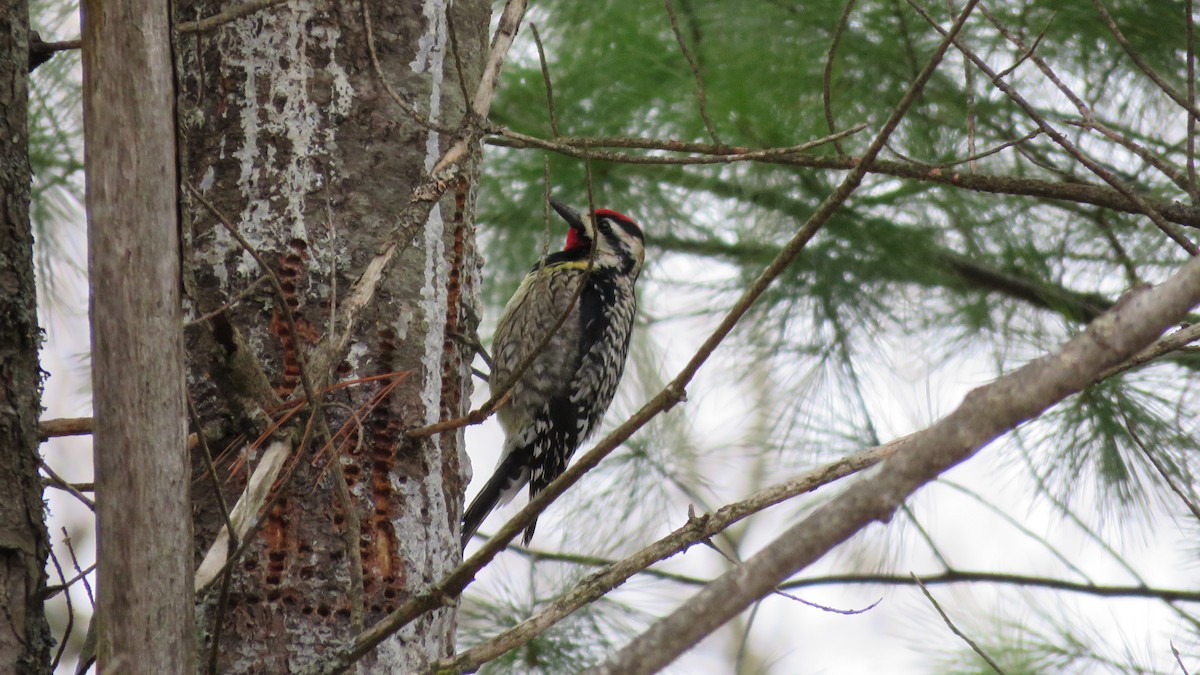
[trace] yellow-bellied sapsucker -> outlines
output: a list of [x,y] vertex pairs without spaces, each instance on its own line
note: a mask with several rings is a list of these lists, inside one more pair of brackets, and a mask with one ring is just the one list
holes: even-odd
[[[596,210],[593,216],[583,216],[553,198],[550,204],[569,226],[564,250],[546,256],[531,270],[507,304],[496,329],[492,349],[493,365],[488,382],[494,393],[507,384],[525,359],[542,341],[566,311],[567,317],[509,391],[509,400],[497,413],[506,438],[496,471],[464,513],[461,540],[464,547],[496,505],[508,502],[528,482],[531,499],[564,471],[573,453],[595,430],[611,402],[624,368],[636,308],[635,285],[644,261],[643,234],[639,226],[625,215],[606,209]],[[529,544],[537,521],[525,528],[524,543]]]

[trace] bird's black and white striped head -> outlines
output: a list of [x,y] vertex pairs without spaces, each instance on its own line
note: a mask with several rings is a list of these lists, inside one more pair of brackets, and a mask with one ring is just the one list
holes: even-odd
[[584,216],[552,197],[550,203],[558,214],[568,223],[569,229],[563,252],[579,256],[582,261],[591,256],[592,242],[596,242],[594,269],[609,271],[636,279],[640,273],[644,260],[644,237],[641,227],[627,216],[609,209],[597,209],[592,216]]

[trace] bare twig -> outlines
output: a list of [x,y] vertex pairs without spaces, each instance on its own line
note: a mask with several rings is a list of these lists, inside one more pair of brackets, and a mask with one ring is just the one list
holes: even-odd
[[1126,412],[1124,408],[1118,408],[1126,430],[1130,437],[1166,483],[1170,490],[1175,493],[1198,521],[1200,521],[1200,508],[1191,495],[1187,494],[1176,482],[1172,477],[1168,469],[1152,449],[1147,446],[1135,429],[1135,425]]
[[[67,549],[72,562],[72,566],[83,585],[91,605],[95,608],[95,597],[91,586],[86,577],[86,572],[82,570],[70,536],[66,527],[62,527],[63,541]],[[88,568],[89,571],[96,568],[96,563]]]
[[42,41],[36,32],[31,32],[29,40],[29,72],[31,72],[56,54],[63,51],[77,50],[81,48],[82,39],[48,42]]
[[190,395],[187,400],[189,416],[198,436],[206,469],[206,472],[217,500],[222,517],[225,524],[231,534],[233,546],[237,546],[238,542],[227,502],[223,493],[220,479],[215,468],[211,451],[206,439],[200,419]]
[[[1126,586],[1094,583],[1090,581],[1083,583],[1041,576],[982,571],[952,569],[938,573],[918,576],[921,582],[927,585],[974,584],[995,584],[1063,591],[1105,597],[1149,598],[1200,603],[1200,590],[1159,588],[1139,584]],[[779,584],[778,589],[791,590],[821,586],[858,585],[910,586],[916,584],[910,576],[885,574],[844,574],[797,578]],[[586,555],[530,549],[514,545],[507,549],[537,561],[551,561],[582,566],[613,568],[626,564],[625,560],[615,560]],[[709,579],[648,567],[637,570],[634,574],[691,586],[705,586],[713,581]],[[439,667],[460,669],[473,663],[461,660],[461,654],[438,663]],[[714,515],[724,513],[727,509],[758,500],[756,496],[723,508]],[[716,523],[707,523],[702,536],[711,537]],[[726,527],[734,523],[722,519],[719,526]],[[694,542],[690,541],[685,545],[690,547]]]
[[665,8],[677,43],[692,72],[695,81],[698,112],[710,137],[715,145],[722,146],[723,144],[708,114],[705,90],[698,61],[687,45],[679,25],[678,19],[670,0],[664,0]]
[[[668,165],[686,165],[719,164],[754,161],[777,161],[789,164],[787,160],[815,147],[852,135],[866,128],[866,124],[859,124],[849,129],[796,146],[755,150],[681,143],[675,147],[703,148],[709,152],[698,152],[696,156],[686,157],[623,154],[591,149],[572,142],[577,139],[565,138],[551,141],[505,129],[496,130],[498,134],[514,142],[505,144],[514,147],[535,147],[574,157],[631,164]],[[671,151],[688,152],[693,150],[675,150]],[[670,143],[655,142],[662,146]]]
[[50,547],[49,554],[50,559],[59,577],[61,586],[64,590],[64,597],[66,605],[66,624],[63,635],[59,643],[50,667],[50,672],[56,672],[62,656],[73,632],[74,618],[74,609],[69,589],[69,585],[65,577],[63,569],[52,547]]
[[[272,441],[267,447],[253,473],[248,480],[242,496],[235,505],[231,514],[240,543],[237,547],[230,547],[230,533],[222,527],[195,572],[195,592],[199,595],[209,587],[219,576],[223,576],[247,548],[251,540],[250,533],[257,531],[272,506],[278,499],[298,463],[293,463],[292,468],[280,481],[280,488],[272,492],[272,487],[292,452],[294,438],[286,437]],[[314,418],[310,415],[304,432],[295,448],[303,448],[308,442]]]
[[[974,71],[969,60],[964,55],[963,60],[964,90],[967,113],[966,119],[967,135],[968,168],[973,174],[977,168],[974,157],[977,153],[976,144],[976,103],[974,87]],[[945,0],[952,17],[958,14],[953,0]]]
[[[1090,158],[1058,131],[1022,96],[1010,85],[998,77],[985,61],[959,39],[955,37],[954,45],[975,64],[977,68],[991,79],[994,85],[1004,93],[1015,103],[1052,139],[1069,154],[1137,206],[1140,212],[1150,218],[1156,226],[1192,256],[1200,255],[1200,248],[1182,233],[1178,226],[1167,220],[1145,200],[1116,177],[1113,173]],[[947,36],[947,31],[940,26],[920,3],[915,0],[907,0],[908,4],[912,7],[939,33]]]
[[[221,482],[215,468],[211,451],[198,414],[190,393],[187,397],[187,408],[191,424],[195,427],[201,448],[207,476],[210,481],[212,490],[217,500],[226,529],[232,542],[231,551],[237,548],[239,541],[222,488]],[[222,579],[219,599],[211,633],[211,643],[207,667],[209,675],[216,675],[217,671],[222,630],[226,613],[228,609],[229,592],[233,567],[228,565]]]
[[1036,49],[1053,22],[1048,23],[1032,44],[1027,46],[1022,39],[1003,24],[984,6],[980,6],[979,11],[1003,36],[1017,47],[1022,50],[1022,54],[1013,65],[997,74],[996,78],[1005,78],[1026,60],[1031,60],[1038,68],[1068,99],[1075,107],[1082,118],[1091,119],[1091,109],[1078,95],[1065,84],[1041,57],[1036,54]]
[[81,581],[86,581],[86,576],[96,570],[97,565],[94,563],[86,568],[78,569],[78,564],[74,565],[78,570],[74,576],[59,584],[47,586],[44,590],[41,597],[47,600],[64,591],[76,583]]
[[1187,178],[1171,165],[1134,140],[1112,129],[1094,117],[1075,121],[1066,121],[1066,124],[1088,130],[1096,131],[1110,140],[1122,146],[1160,172],[1186,193],[1189,191]]
[[[1080,123],[1067,122],[1088,130],[1096,130],[1111,140],[1121,145],[1154,167],[1187,193],[1191,194],[1186,182],[1173,167],[1133,140],[1111,129],[1096,118],[1091,108],[1069,87],[1057,75],[1045,60],[1033,53],[1044,34],[1044,30],[1033,46],[1028,48],[1027,53],[1039,69],[1075,106],[1081,118]],[[1018,35],[1012,32],[984,7],[979,9],[1004,37],[1020,48],[1025,49],[1025,45]]]
[[1182,328],[1162,338],[1138,353],[1128,360],[1101,373],[1096,381],[1101,381],[1116,375],[1136,368],[1155,360],[1164,355],[1181,349],[1200,339],[1200,323]]
[[536,25],[531,22],[530,27],[536,45],[546,94],[548,118],[553,138],[557,138],[561,136],[557,121],[551,78],[549,72],[542,41]]
[[1189,675],[1188,669],[1187,669],[1182,660],[1181,655],[1179,651],[1175,646],[1173,642],[1171,642],[1170,645],[1172,653],[1183,675]]
[[1181,93],[1157,73],[1150,66],[1133,47],[1106,9],[1101,0],[1092,0],[1092,4],[1114,38],[1130,58],[1138,69],[1142,71],[1161,91],[1183,108],[1193,117],[1200,117],[1200,112],[1189,97]]
[[[859,158],[804,154],[799,148],[759,150],[718,149],[711,145],[686,143],[681,141],[633,138],[585,138],[565,137],[552,141],[505,130],[497,130],[501,137],[492,137],[488,143],[510,147],[536,147],[567,156],[596,159],[618,163],[659,165],[668,164],[685,165],[735,162],[748,159],[796,167],[841,171],[851,170],[861,163]],[[1126,213],[1143,214],[1139,204],[1113,188],[1078,182],[1065,182],[945,171],[941,168],[877,159],[869,163],[867,172],[986,193],[1031,197],[1089,204]],[[1200,208],[1178,202],[1141,196],[1139,200],[1171,222],[1200,229]],[[704,157],[660,157],[594,150],[608,147],[660,150],[718,156],[715,160]],[[811,142],[816,145],[827,143],[861,129],[856,128]],[[1021,153],[1023,145],[1011,146]],[[757,153],[749,158],[744,157],[749,152]]]
[[[260,277],[224,304],[194,319],[185,322],[185,327],[191,326],[205,322],[223,313],[258,292],[261,285],[269,281],[267,276]],[[336,278],[335,274],[332,278]]]
[[[1189,102],[1194,109],[1196,100],[1195,93],[1195,48],[1193,0],[1185,0],[1185,22],[1187,77],[1187,96]],[[1194,206],[1199,200],[1195,162],[1196,120],[1196,115],[1187,115],[1187,132],[1186,161],[1188,181],[1188,193]]]
[[454,11],[458,5],[450,4],[446,6],[445,13],[449,43],[454,62],[456,74],[464,108],[471,95],[469,91],[466,70],[464,66],[457,34],[457,29]]
[[[832,107],[832,78],[833,66],[836,54],[841,38],[845,31],[857,0],[847,0],[834,31],[826,56],[823,72],[822,96],[824,113],[830,134],[835,134],[837,130]],[[838,139],[834,139],[833,144],[838,156],[845,156],[845,153]]]
[[[365,599],[365,589],[360,545],[362,534],[361,520],[349,488],[341,462],[340,454],[335,447],[329,461],[334,481],[334,491],[343,512],[346,526],[343,532],[343,539],[347,555],[350,580],[350,607],[351,629],[357,632],[362,630]],[[351,407],[343,403],[333,402],[329,404],[347,410],[350,418],[354,420],[358,432],[357,445],[360,449],[364,443],[364,425],[357,412]]]
[[89,435],[93,433],[94,421],[92,417],[84,417],[80,418],[60,418],[41,421],[39,427],[40,438],[44,441],[49,438],[66,436]]
[[[1050,21],[1045,25],[1033,42],[1028,48],[1021,47],[1023,50],[1022,54],[1016,59],[1012,65],[998,73],[998,76],[1002,78],[1006,77],[1017,69],[1026,60],[1034,56],[1039,45],[1053,23],[1053,16]],[[1002,34],[1011,41],[1020,46],[1020,40],[1013,34],[1010,35],[990,14],[985,14],[990,21],[995,24]],[[984,12],[985,7],[981,7],[979,11]]]
[[[880,447],[872,448],[846,457],[782,483],[765,489],[743,500],[727,505],[716,511],[688,519],[684,526],[624,559],[610,563],[604,569],[585,578],[571,590],[516,626],[485,642],[455,656],[441,661],[430,668],[431,672],[471,670],[532,639],[579,608],[595,600],[623,583],[635,574],[645,573],[683,583],[693,583],[683,575],[647,569],[650,565],[687,550],[695,544],[710,538],[743,519],[766,508],[876,465],[901,445],[902,439]],[[586,565],[588,559],[580,557],[578,561]]]
[[239,18],[283,3],[288,0],[249,0],[243,3],[229,8],[213,16],[191,22],[181,22],[176,26],[177,32],[184,33],[203,32],[213,30]]
[[[942,573],[918,576],[920,583],[928,586],[959,584],[994,584],[1069,592],[1108,598],[1122,597],[1194,602],[1200,602],[1200,590],[1156,588],[1141,584],[1124,586],[1074,582],[1040,576],[1002,573],[986,571],[950,570]],[[848,574],[810,577],[791,580],[779,585],[784,589],[809,588],[819,586],[859,585],[911,586],[916,584],[910,575],[868,574]]]
[[49,479],[57,487],[69,493],[92,511],[95,512],[96,508],[95,502],[91,499],[84,495],[72,484],[67,481],[60,476],[43,460],[39,459],[39,463],[42,470],[45,471]]
[[500,72],[509,49],[516,36],[526,8],[526,0],[507,0],[498,23],[480,81],[471,104],[470,114],[475,118],[469,121],[468,132],[460,137],[444,154],[431,171],[435,176],[450,166],[459,162],[466,154],[469,146],[476,141],[480,132],[480,124],[488,117],[499,81]]
[[[211,631],[211,638],[212,644],[209,650],[209,655],[207,663],[207,675],[218,675],[220,651],[219,647],[223,630],[224,618],[228,610],[232,580],[232,565],[228,564],[239,548],[235,545],[229,549],[230,553],[227,557],[227,564],[221,578],[216,614]],[[233,533],[232,528],[228,532]]]
[[996,672],[1003,674],[1003,670],[980,646],[957,627],[936,600],[922,581],[914,574],[910,574],[912,578],[952,632],[961,639]]
[[453,133],[453,130],[426,116],[396,93],[385,76],[375,47],[373,26],[367,1],[361,4],[367,45],[373,68],[376,76],[386,92],[402,111],[422,127],[444,133]]
[[[1042,133],[1041,129],[1035,129],[1018,139],[1004,142],[990,149],[970,155],[961,159],[955,160],[937,165],[933,168],[942,169],[951,168],[964,163],[968,163],[972,165],[972,173],[975,172],[974,166],[978,160],[998,153],[1011,147],[1018,146],[1036,137]],[[974,121],[969,122],[973,128]]]

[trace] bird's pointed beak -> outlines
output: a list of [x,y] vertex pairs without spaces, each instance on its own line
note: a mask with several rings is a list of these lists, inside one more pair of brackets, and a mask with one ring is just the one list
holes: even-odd
[[552,196],[549,201],[554,210],[563,218],[572,229],[582,232],[587,231],[579,213],[570,207],[554,198]]

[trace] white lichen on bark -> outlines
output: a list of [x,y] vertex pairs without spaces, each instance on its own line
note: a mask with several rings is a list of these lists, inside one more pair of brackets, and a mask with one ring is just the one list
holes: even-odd
[[[305,214],[306,198],[332,177],[322,175],[315,160],[336,155],[335,120],[350,112],[354,92],[346,73],[334,57],[340,34],[337,24],[310,20],[315,15],[314,3],[302,0],[231,22],[224,42],[229,50],[228,64],[242,71],[244,90],[226,114],[238,115],[243,138],[233,154],[240,168],[237,184],[245,203],[237,222],[242,235],[254,246],[270,241],[277,242],[289,237],[306,241],[315,259],[325,259],[325,251],[320,251],[319,218],[310,227]],[[326,104],[317,104],[310,95],[310,86],[318,72],[312,67],[318,53],[323,67],[322,79],[330,81],[331,100]],[[237,272],[245,277],[260,274],[252,258],[243,255]]]

